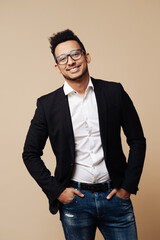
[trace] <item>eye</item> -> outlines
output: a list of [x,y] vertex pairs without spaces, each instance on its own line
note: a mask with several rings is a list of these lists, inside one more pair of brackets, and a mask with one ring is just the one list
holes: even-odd
[[62,55],[57,58],[58,62],[60,62],[61,63],[66,61],[66,55]]
[[78,50],[74,50],[76,51],[72,51],[71,54],[72,57],[75,58],[79,57],[81,54],[82,53]]

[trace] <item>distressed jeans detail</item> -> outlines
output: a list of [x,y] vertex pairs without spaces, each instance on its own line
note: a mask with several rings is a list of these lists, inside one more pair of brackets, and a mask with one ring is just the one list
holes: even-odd
[[116,195],[111,198],[113,199],[107,200],[106,197],[110,191],[102,192],[90,192],[92,191],[78,189],[84,194],[84,198],[75,195],[72,201],[66,204],[63,204],[60,209],[60,219],[62,223],[63,228],[66,240],[94,240],[95,236],[96,228],[98,227],[104,238],[108,240],[137,240],[137,233],[134,214],[132,204],[130,199],[124,199],[120,198]]

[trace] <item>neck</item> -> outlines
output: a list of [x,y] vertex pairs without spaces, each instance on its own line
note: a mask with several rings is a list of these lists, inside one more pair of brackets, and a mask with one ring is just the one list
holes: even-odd
[[87,75],[86,73],[82,78],[78,79],[74,80],[76,81],[70,81],[72,80],[65,79],[70,86],[77,92],[81,95],[83,96],[85,95],[85,91],[88,85],[89,81],[89,74],[87,71]]

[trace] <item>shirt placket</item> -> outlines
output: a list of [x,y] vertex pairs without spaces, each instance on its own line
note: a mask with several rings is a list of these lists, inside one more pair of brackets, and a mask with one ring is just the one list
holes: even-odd
[[96,161],[94,151],[93,152],[94,146],[94,138],[92,136],[92,127],[91,122],[89,118],[90,114],[89,113],[89,108],[87,106],[87,97],[89,93],[83,98],[82,105],[82,109],[85,125],[86,134],[88,143],[89,143],[89,148],[90,162],[91,162],[90,165],[90,169],[92,177],[92,182],[96,182],[97,178],[96,179],[97,171],[95,164]]

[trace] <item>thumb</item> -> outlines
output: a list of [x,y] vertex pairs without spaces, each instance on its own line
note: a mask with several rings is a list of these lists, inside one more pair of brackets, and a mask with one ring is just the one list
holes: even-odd
[[116,188],[114,189],[110,192],[106,198],[109,200],[110,199],[117,193],[117,189]]
[[79,190],[73,189],[73,192],[77,195],[81,197],[84,197],[84,193],[83,195]]

